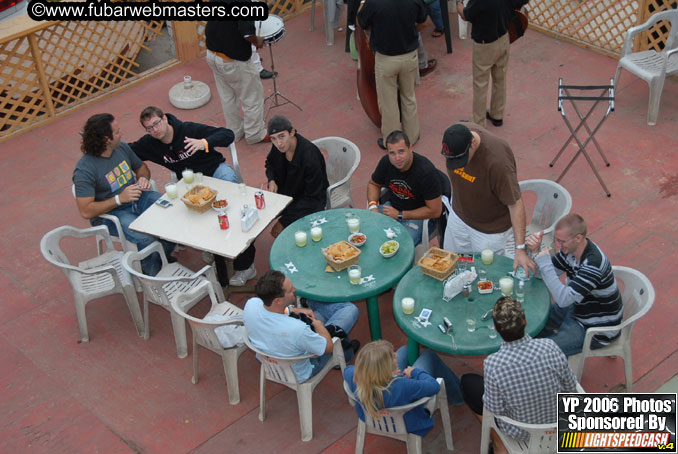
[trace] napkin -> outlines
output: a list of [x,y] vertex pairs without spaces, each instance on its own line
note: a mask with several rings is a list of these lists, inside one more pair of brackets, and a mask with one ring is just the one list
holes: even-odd
[[448,302],[461,292],[464,286],[464,285],[471,284],[477,277],[475,267],[471,270],[466,270],[447,279],[444,284],[444,290],[443,299]]

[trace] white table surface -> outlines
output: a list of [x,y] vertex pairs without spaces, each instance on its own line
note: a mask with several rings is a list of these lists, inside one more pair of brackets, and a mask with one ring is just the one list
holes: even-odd
[[[237,184],[205,176],[202,184],[217,191],[217,199],[224,199],[228,201],[227,213],[230,226],[227,230],[220,230],[217,213],[211,208],[203,213],[189,210],[181,200],[181,196],[187,192],[187,186],[182,180],[177,183],[178,197],[170,202],[174,205],[165,209],[155,203],[130,224],[130,229],[176,243],[211,252],[229,259],[233,259],[245,250],[270,223],[279,216],[280,212],[292,201],[291,197],[263,190],[266,205],[264,209],[259,210],[259,219],[249,232],[241,232],[240,209],[245,204],[256,208],[254,193],[260,189],[248,186],[246,196],[241,195]],[[166,193],[162,198],[167,199]]]

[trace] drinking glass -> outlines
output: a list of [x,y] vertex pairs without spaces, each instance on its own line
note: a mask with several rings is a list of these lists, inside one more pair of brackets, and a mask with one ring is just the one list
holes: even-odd
[[196,184],[203,184],[203,174],[202,172],[198,172],[194,174]]
[[488,334],[490,339],[494,339],[497,337],[497,333],[494,325],[493,324],[488,326]]
[[492,250],[486,249],[481,252],[481,259],[484,265],[489,265],[493,263],[493,258],[494,254]]
[[356,217],[349,217],[347,220],[347,224],[350,232],[352,233],[356,233],[360,231],[360,219]]
[[311,234],[311,239],[315,242],[319,242],[322,238],[322,228],[318,226],[311,228],[310,232]]
[[410,297],[406,297],[401,300],[402,309],[404,314],[412,314],[414,311],[414,306],[415,300]]
[[194,174],[193,170],[189,169],[185,169],[182,171],[182,175],[184,182],[188,185],[189,185],[193,184],[194,180]]
[[165,191],[169,199],[176,199],[178,195],[176,183],[167,183],[165,186]]
[[510,277],[502,277],[499,281],[500,289],[503,296],[511,296],[513,293],[514,280]]
[[247,195],[247,187],[245,183],[239,183],[238,186],[239,191],[240,195],[245,196]]
[[476,323],[474,319],[469,318],[467,319],[466,320],[466,327],[468,332],[474,332],[476,329]]
[[300,247],[304,247],[307,243],[307,235],[305,231],[297,231],[295,234],[295,241],[297,246]]
[[358,265],[352,265],[348,267],[348,272],[349,280],[351,284],[356,285],[360,283],[361,277],[361,267]]

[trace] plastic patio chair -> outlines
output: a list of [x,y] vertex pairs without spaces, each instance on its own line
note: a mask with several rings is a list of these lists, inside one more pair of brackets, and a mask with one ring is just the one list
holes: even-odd
[[[41,251],[46,260],[52,264],[62,269],[69,281],[73,289],[76,312],[82,342],[89,342],[86,314],[86,306],[89,301],[113,294],[123,294],[139,335],[143,336],[145,332],[137,295],[132,277],[124,268],[122,264],[123,253],[114,249],[111,236],[105,226],[92,227],[85,229],[80,229],[70,226],[63,226],[46,233],[43,237],[40,244]],[[107,252],[73,266],[59,244],[64,237],[83,238],[91,237],[103,239],[108,247]]]
[[[640,78],[646,81],[649,85],[648,125],[656,125],[664,82],[667,75],[678,74],[678,10],[673,9],[659,12],[651,16],[644,24],[633,27],[626,32],[625,39],[615,76],[615,93],[619,80],[621,69],[623,68]],[[651,29],[660,21],[670,21],[670,30],[663,51],[649,50],[637,52],[632,52],[634,37],[644,31]]]
[[[480,454],[487,454],[489,451],[491,429],[495,431],[506,448],[509,454],[543,454],[556,453],[558,445],[558,437],[557,422],[546,424],[526,424],[505,416],[496,415],[485,407],[483,407],[483,412],[481,434]],[[507,424],[513,425],[529,433],[531,438],[527,441],[523,441],[517,440],[505,434],[497,425],[496,418]],[[577,385],[577,393],[586,393],[578,382]]]
[[[168,263],[163,247],[157,240],[139,252],[126,252],[122,260],[124,268],[141,282],[144,294],[144,331],[146,340],[150,337],[149,324],[149,312],[148,307],[149,301],[161,306],[170,312],[173,328],[178,357],[183,358],[187,356],[186,328],[184,318],[172,309],[172,303],[182,294],[190,294],[183,297],[182,310],[187,311],[209,294],[208,289],[200,284],[207,280],[212,284],[219,303],[225,300],[223,291],[217,280],[214,267],[207,265],[195,272],[177,263]],[[137,270],[139,262],[155,252],[159,253],[162,261],[162,267],[156,276],[148,276]]]
[[570,212],[572,205],[572,198],[568,191],[562,186],[554,181],[542,179],[520,180],[519,185],[522,193],[531,191],[537,194],[537,200],[533,212],[532,219],[526,229],[526,237],[532,234],[544,231],[544,238],[541,243],[547,245],[552,245],[554,239],[554,235],[553,231],[558,220]]
[[[126,238],[118,217],[109,213],[99,214],[99,218],[110,220],[116,227],[117,235],[111,237],[113,243],[120,244],[123,251],[137,251],[138,249],[136,244],[129,241]],[[96,241],[98,255],[102,254],[103,250],[102,246],[104,242],[103,238],[101,236],[97,236]],[[155,181],[152,179],[148,179],[152,190],[157,191],[157,187]],[[76,198],[75,191],[75,185],[72,183],[72,194],[74,198]]]
[[342,207],[347,205],[353,208],[354,206],[351,194],[350,183],[350,179],[360,163],[361,157],[359,148],[352,142],[346,139],[338,137],[325,137],[312,141],[317,147],[327,152],[327,174],[330,185],[327,190],[327,202],[326,209],[330,209]]
[[294,372],[291,366],[298,361],[315,357],[311,354],[294,357],[280,357],[267,354],[253,346],[244,329],[243,339],[248,348],[255,352],[261,363],[260,374],[260,401],[259,420],[264,422],[266,409],[265,400],[265,386],[266,380],[281,384],[296,391],[297,395],[302,441],[310,441],[313,437],[312,394],[314,389],[333,367],[339,366],[343,375],[346,365],[340,339],[336,337],[333,338],[333,350],[332,357],[318,373],[303,383],[298,383]]
[[233,166],[233,168],[236,174],[238,181],[238,183],[243,183],[244,181],[239,164],[236,147],[234,142],[233,142],[229,145]]
[[[189,322],[192,332],[193,372],[192,383],[197,385],[199,376],[198,367],[198,345],[203,347],[220,355],[222,360],[229,397],[229,402],[233,405],[240,403],[237,361],[239,357],[247,348],[241,338],[239,343],[227,346],[223,346],[214,330],[224,326],[242,326],[242,310],[227,301],[219,303],[214,290],[210,281],[204,280],[198,284],[195,290],[201,292],[205,289],[208,293],[212,304],[210,310],[202,320],[186,313],[183,308],[191,302],[192,294],[181,293],[171,304],[174,311]],[[214,315],[229,317],[226,321],[207,321],[208,317]]]
[[[613,272],[617,280],[621,280],[625,287],[622,295],[623,307],[623,316],[622,321],[619,325],[587,328],[582,353],[568,357],[568,361],[578,380],[582,377],[584,362],[587,357],[602,356],[620,356],[624,362],[626,389],[629,394],[632,390],[633,379],[632,372],[631,332],[636,321],[646,314],[653,305],[655,298],[655,291],[649,279],[642,273],[634,269],[622,266],[613,266]],[[591,348],[591,342],[594,335],[598,333],[621,330],[620,336],[605,347],[593,350]]]
[[[440,378],[436,378],[440,386],[440,390],[436,395],[425,397],[406,405],[388,408],[379,411],[379,418],[375,419],[369,413],[364,412],[365,422],[358,417],[358,426],[355,453],[359,454],[363,452],[366,433],[384,436],[407,442],[407,453],[422,453],[422,437],[418,435],[407,432],[403,415],[419,405],[424,405],[432,416],[435,410],[440,410],[446,444],[446,448],[450,451],[454,450],[451,428],[451,423],[444,381]],[[352,405],[360,405],[357,401],[347,382],[343,381],[344,389]]]

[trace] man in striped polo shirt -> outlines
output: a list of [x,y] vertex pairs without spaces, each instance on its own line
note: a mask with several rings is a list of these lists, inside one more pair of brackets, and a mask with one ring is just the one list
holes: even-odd
[[[587,237],[586,223],[580,215],[571,213],[561,218],[555,226],[555,241],[559,251],[551,258],[548,247],[539,252],[543,232],[531,235],[525,242],[534,255],[540,273],[552,296],[551,312],[545,328],[538,336],[552,339],[562,349],[566,356],[574,355],[582,351],[586,328],[596,326],[608,326],[620,324],[623,313],[622,299],[614,277],[611,264],[600,248]],[[592,348],[601,348],[619,335],[619,331],[595,335],[592,342]],[[567,274],[566,284],[563,284],[559,277],[563,272]]]

